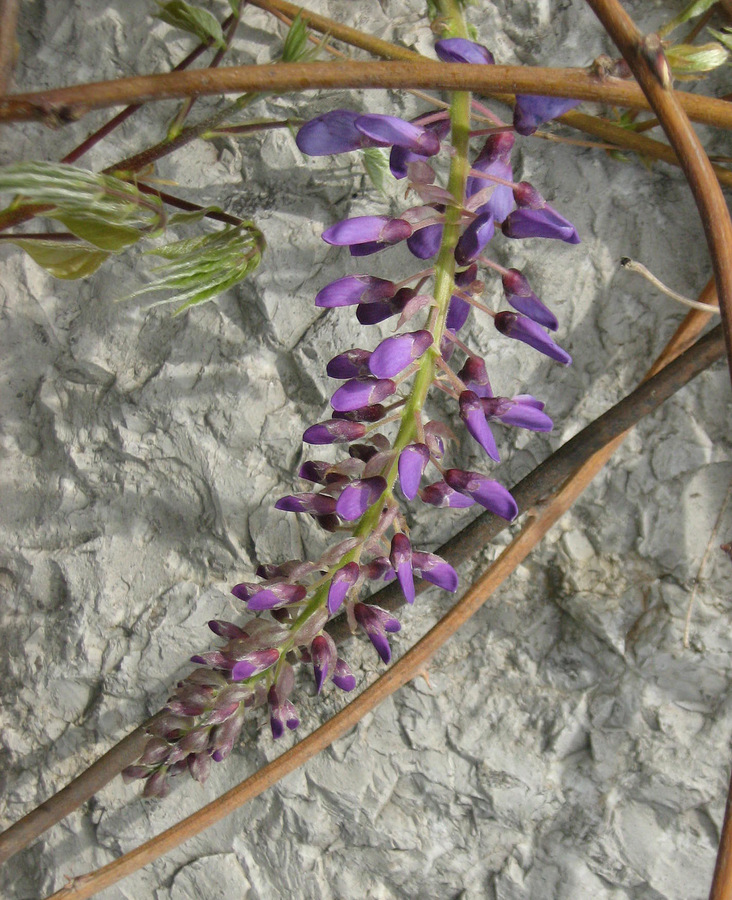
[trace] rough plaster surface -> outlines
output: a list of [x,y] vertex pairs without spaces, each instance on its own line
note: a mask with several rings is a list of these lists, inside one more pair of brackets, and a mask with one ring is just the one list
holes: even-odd
[[[732,514],[712,533],[732,477],[729,380],[720,366],[686,389],[631,435],[613,461],[531,557],[430,665],[428,682],[418,678],[307,766],[221,824],[101,895],[105,898],[248,898],[536,900],[694,900],[707,895],[724,804],[730,745],[730,564],[715,547],[732,536]],[[139,253],[123,254],[85,283],[56,283],[14,249],[0,250],[1,350],[0,590],[2,594],[2,824],[9,824],[58,789],[162,704],[191,653],[214,645],[205,621],[238,615],[227,591],[256,565],[318,550],[324,538],[272,505],[293,487],[302,429],[325,414],[329,390],[323,364],[337,349],[375,344],[348,310],[324,314],[311,304],[317,288],[356,267],[318,237],[335,219],[384,208],[350,157],[305,162],[285,131],[261,139],[197,144],[160,163],[156,172],[190,198],[256,217],[271,248],[256,277],[216,302],[172,319],[169,308],[114,301],[142,280]],[[488,355],[492,382],[501,393],[529,390],[546,400],[557,425],[552,435],[504,434],[499,477],[509,484],[630,389],[675,328],[683,312],[617,267],[619,256],[634,255],[680,290],[695,295],[709,276],[702,232],[688,191],[677,170],[619,163],[594,150],[525,140],[517,154],[517,171],[576,223],[584,242],[577,248],[532,241],[500,244],[498,259],[526,269],[533,284],[561,317],[561,339],[576,361],[567,371],[498,339],[476,318],[465,339]],[[251,718],[239,750],[201,787],[183,778],[165,802],[142,801],[118,779],[2,870],[2,896],[35,899],[130,849],[241,780],[294,741],[274,745],[260,718]],[[21,6],[17,89],[31,89],[169,68],[191,44],[148,16],[154,4],[31,0]],[[520,1],[473,8],[471,17],[502,63],[584,65],[610,45],[581,0]],[[418,0],[320,0],[314,9],[429,53],[431,39]],[[107,115],[102,112],[55,134],[35,125],[4,131],[0,160],[58,158]],[[411,97],[342,93],[309,97],[308,112],[292,95],[261,102],[253,115],[306,115],[340,105],[413,113],[423,107]],[[143,109],[85,160],[98,169],[158,138],[173,104]],[[249,8],[231,61],[266,61],[283,34],[263,13]],[[462,525],[465,513],[414,510],[417,542],[434,547]],[[422,634],[450,602],[435,590],[404,615],[398,651]],[[308,676],[298,692],[304,735],[342,706],[343,697],[330,689],[317,702]],[[362,685],[379,669],[371,647],[359,639],[346,651]],[[368,260],[361,271],[398,273],[413,264],[397,250]],[[713,547],[696,586],[691,650],[681,648],[684,619],[699,565],[710,542]],[[649,30],[678,3],[627,4]],[[462,447],[464,464],[482,464],[478,452]],[[488,547],[474,571],[498,551]]]

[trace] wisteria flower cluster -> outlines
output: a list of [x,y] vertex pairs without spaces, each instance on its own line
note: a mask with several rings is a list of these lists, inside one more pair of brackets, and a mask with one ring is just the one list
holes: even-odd
[[[319,308],[355,307],[356,318],[365,326],[395,318],[397,331],[372,349],[348,348],[329,361],[326,374],[337,383],[331,399],[332,417],[309,427],[302,437],[309,446],[347,444],[348,455],[336,463],[316,458],[304,462],[298,474],[308,488],[279,499],[276,509],[310,517],[339,539],[318,560],[259,565],[255,579],[237,584],[231,592],[252,616],[242,624],[212,620],[209,627],[225,642],[220,648],[192,657],[198,667],[180,683],[157,722],[141,759],[123,773],[129,779],[144,778],[146,796],[164,796],[171,776],[186,771],[202,782],[213,764],[230,755],[249,708],[267,704],[274,738],[300,724],[291,698],[295,680],[293,663],[309,663],[318,693],[330,682],[345,692],[354,689],[356,680],[325,627],[331,618],[345,612],[352,629],[365,632],[383,663],[391,661],[389,638],[401,625],[390,612],[361,600],[367,586],[396,580],[408,604],[415,601],[415,576],[454,593],[459,578],[450,564],[435,554],[413,546],[402,503],[417,500],[439,508],[465,508],[477,504],[509,521],[519,513],[509,490],[483,472],[450,467],[446,460],[453,433],[444,422],[427,417],[424,404],[433,387],[453,398],[466,431],[491,461],[499,462],[494,424],[545,432],[553,427],[542,402],[530,395],[494,396],[485,362],[459,336],[473,309],[491,317],[497,330],[566,366],[572,359],[551,337],[559,322],[519,270],[501,266],[487,254],[498,232],[510,239],[545,238],[578,243],[576,229],[527,182],[514,182],[511,157],[517,134],[529,134],[542,122],[567,110],[574,102],[541,97],[518,97],[513,125],[504,123],[465,93],[456,93],[449,112],[427,113],[410,122],[393,116],[336,109],[307,122],[297,134],[297,146],[308,156],[339,154],[371,147],[390,147],[390,170],[420,202],[395,216],[358,216],[334,224],[323,233],[325,243],[347,248],[353,258],[367,257],[403,241],[422,267],[398,283],[372,274],[350,274],[322,287],[314,301]],[[482,45],[459,37],[437,41],[436,52],[441,61],[493,64],[492,54]],[[485,271],[499,274],[508,309],[493,311],[481,303]],[[441,187],[432,161],[442,152],[451,154],[448,183]],[[475,109],[492,124],[473,135],[469,129]],[[470,138],[483,142],[471,163]]]

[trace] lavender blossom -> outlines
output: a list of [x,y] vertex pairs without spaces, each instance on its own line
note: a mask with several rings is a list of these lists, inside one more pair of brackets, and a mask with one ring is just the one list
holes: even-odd
[[417,124],[411,123],[393,116],[374,114],[360,116],[355,123],[355,128],[370,140],[383,146],[397,146],[424,157],[432,156],[439,152],[440,146],[440,141],[435,133]]
[[379,244],[384,246],[397,243],[409,237],[413,230],[411,225],[406,220],[384,216],[360,216],[341,221],[327,229],[322,235],[322,239],[327,243],[338,246],[369,245]]
[[398,464],[398,473],[401,490],[407,500],[412,500],[417,495],[421,478],[425,468],[430,458],[429,449],[425,444],[417,443],[406,446],[400,453]]
[[360,566],[355,562],[349,562],[334,574],[329,587],[327,602],[328,614],[333,615],[339,610],[351,588],[356,584],[360,575]]
[[307,594],[306,588],[300,584],[289,584],[285,582],[281,582],[268,585],[253,595],[247,602],[247,608],[251,611],[259,611],[273,609],[286,605],[300,602]]
[[366,434],[366,427],[361,423],[339,420],[331,420],[308,427],[303,435],[303,442],[319,445],[337,443],[345,443],[357,440]]
[[494,439],[483,410],[481,398],[472,391],[466,390],[461,393],[459,399],[460,415],[472,437],[479,443],[491,459],[497,462],[501,460]]
[[445,482],[455,490],[465,494],[495,514],[510,521],[518,515],[518,508],[515,501],[507,489],[498,482],[490,479],[477,472],[454,469],[449,469],[445,474]]
[[455,334],[464,326],[470,314],[471,306],[469,302],[454,294],[450,300],[446,320],[446,329],[452,333]]
[[323,308],[333,308],[364,303],[370,303],[393,297],[396,290],[394,283],[387,280],[366,275],[354,275],[340,278],[321,289],[315,297],[315,306]]
[[375,348],[368,361],[368,366],[371,373],[378,378],[390,378],[399,374],[413,361],[421,356],[433,342],[432,334],[426,330],[393,336],[385,339]]
[[497,314],[494,319],[494,324],[498,331],[509,337],[523,342],[553,359],[565,365],[571,364],[572,358],[544,332],[540,325],[530,319],[515,313],[505,311]]
[[479,256],[494,235],[495,229],[493,216],[489,211],[480,214],[469,224],[460,237],[454,252],[456,262],[463,267]]
[[506,298],[511,306],[518,311],[539,324],[553,331],[558,329],[558,321],[554,315],[533,292],[528,281],[519,270],[511,268],[502,277],[502,282]]
[[469,356],[458,374],[458,376],[463,382],[467,390],[471,391],[480,397],[492,397],[493,393],[491,388],[486,369],[484,360],[477,356]]
[[[510,183],[514,179],[511,164],[511,154],[516,138],[509,132],[502,132],[488,137],[483,148],[473,163],[472,169],[483,173],[487,176],[495,176]],[[490,212],[497,223],[502,223],[514,206],[513,192],[511,186],[498,183],[488,178],[483,179],[474,174],[467,178],[466,189],[466,198],[470,199],[493,184],[493,189],[488,199],[474,211],[478,213]]]
[[404,596],[408,603],[413,604],[415,597],[415,592],[412,568],[412,550],[410,541],[404,533],[396,533],[392,539],[390,554],[390,562],[395,572]]
[[561,240],[568,243],[575,244],[580,243],[580,239],[573,224],[547,204],[540,208],[520,208],[515,210],[508,215],[502,226],[503,233],[506,237],[518,239],[537,237]]
[[529,395],[518,395],[513,398],[485,398],[481,400],[484,413],[488,420],[499,420],[504,424],[519,427],[538,432],[550,432],[553,427],[553,422],[543,411],[545,404]]
[[335,499],[324,494],[314,493],[301,493],[296,495],[287,495],[276,502],[275,508],[282,511],[301,513],[307,513],[317,515],[329,515],[336,511],[336,503]]
[[336,506],[336,511],[339,516],[347,521],[354,521],[360,518],[366,511],[386,490],[387,484],[386,480],[380,476],[374,476],[354,482],[345,488],[338,499]]
[[513,122],[515,130],[520,134],[526,136],[533,134],[541,124],[562,115],[578,105],[581,101],[569,98],[553,97],[537,95],[516,95]]
[[244,656],[235,662],[231,670],[231,679],[236,682],[244,680],[265,671],[270,668],[278,661],[280,654],[278,650],[274,648],[266,648],[268,649],[254,650]]
[[330,155],[379,145],[356,128],[355,123],[361,117],[360,113],[344,109],[339,109],[328,112],[309,121],[300,128],[296,138],[297,147],[308,156]]
[[433,224],[427,225],[413,232],[413,234],[407,238],[407,246],[412,255],[419,259],[429,259],[436,255],[439,250],[442,239],[443,231],[443,224]]
[[356,680],[346,662],[342,659],[338,657],[332,676],[332,680],[335,685],[345,692],[350,692],[356,687]]
[[438,508],[467,508],[474,505],[475,501],[472,497],[464,494],[451,487],[444,481],[440,481],[428,486],[421,492],[420,496],[423,501]]
[[454,593],[457,589],[459,578],[453,567],[438,555],[419,551],[412,551],[412,563],[414,571],[418,576],[444,589]]
[[337,656],[336,645],[332,638],[326,631],[315,637],[310,646],[310,652],[317,691],[319,695],[324,684],[332,675],[335,668]]
[[371,355],[370,351],[356,348],[337,355],[329,361],[326,368],[326,372],[329,377],[343,380],[369,375],[369,359]]
[[399,622],[388,612],[377,606],[358,603],[354,605],[354,615],[357,623],[366,633],[383,662],[387,665],[391,659],[391,649],[386,634],[399,632],[401,627]]
[[444,62],[478,64],[494,64],[494,56],[485,46],[463,38],[455,37],[437,41],[435,45],[435,51],[439,59]]
[[377,403],[396,392],[396,384],[389,379],[379,379],[371,377],[352,378],[335,391],[331,399],[333,409],[340,412],[358,409]]

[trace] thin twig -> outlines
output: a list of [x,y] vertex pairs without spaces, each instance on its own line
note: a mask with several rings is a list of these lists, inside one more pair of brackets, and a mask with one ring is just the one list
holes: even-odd
[[[482,605],[526,557],[547,532],[571,505],[582,490],[574,479],[559,489],[554,498],[527,522],[519,534],[445,616],[410,650],[372,685],[333,718],[291,749],[219,798],[143,845],[93,872],[75,878],[66,886],[52,895],[51,900],[83,900],[129,875],[215,824],[298,768],[353,727],[371,710],[418,674],[437,651]],[[622,438],[628,411],[634,421],[639,407],[646,411],[656,407],[673,392],[724,354],[724,344],[719,325],[681,357],[670,363],[664,372],[648,380],[597,421],[601,432],[621,422],[621,433],[614,436]]]
[[[84,155],[101,140],[109,134],[141,108],[143,104],[137,103],[127,107],[98,129],[91,134],[80,144],[64,156],[61,161],[69,164],[73,163]],[[184,70],[204,53],[212,45],[212,40],[201,43],[173,68],[172,72]],[[235,17],[230,15],[222,22],[222,29],[228,29]]]
[[13,70],[16,50],[16,35],[19,7],[19,0],[0,0],[0,95],[6,94]]
[[[535,93],[608,103],[635,109],[649,109],[649,103],[636,84],[616,79],[601,79],[583,69],[563,69],[473,65],[419,59],[415,61],[361,62],[336,63],[320,62],[255,65],[154,74],[15,95],[0,98],[0,122],[42,121],[53,126],[75,121],[93,109],[125,104],[185,98],[189,96],[252,92],[271,92],[279,94],[295,91],[344,88],[365,88],[386,89],[422,88],[473,91],[484,94],[509,93]],[[732,110],[726,102],[689,93],[679,93],[679,101],[693,120],[721,128],[732,128]]]
[[[620,265],[625,269],[639,275],[645,279],[655,287],[662,293],[674,300],[692,309],[703,311],[710,309],[708,305],[689,298],[681,294],[667,286],[644,265],[638,261],[624,256],[620,261]],[[714,307],[712,311],[719,313],[719,307]]]

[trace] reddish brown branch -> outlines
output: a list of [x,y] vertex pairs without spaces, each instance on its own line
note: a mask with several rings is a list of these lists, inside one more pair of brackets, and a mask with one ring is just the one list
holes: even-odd
[[[287,63],[205,69],[133,77],[0,98],[0,122],[35,120],[57,125],[80,118],[90,110],[123,104],[148,102],[202,95],[254,92],[285,93],[295,91],[344,88],[423,88],[473,91],[479,93],[537,93],[603,102],[635,109],[649,109],[649,103],[636,84],[614,79],[601,79],[583,69],[561,69],[453,64],[424,60],[411,61]],[[732,128],[732,106],[722,101],[691,94],[679,94],[680,101],[691,118],[720,128]]]
[[16,34],[19,9],[19,0],[0,0],[0,95],[6,94],[13,70],[16,50]]

